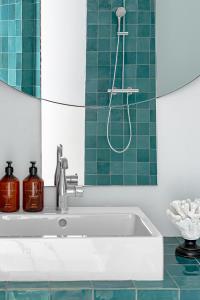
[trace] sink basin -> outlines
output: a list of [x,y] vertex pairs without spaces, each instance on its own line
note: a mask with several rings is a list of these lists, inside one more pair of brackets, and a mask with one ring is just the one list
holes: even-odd
[[133,207],[75,207],[69,209],[68,213],[64,214],[47,212],[45,213],[26,213],[0,214],[0,280],[45,281],[51,280],[58,281],[101,280],[162,280],[163,276],[163,240],[160,233],[146,216],[139,208]]

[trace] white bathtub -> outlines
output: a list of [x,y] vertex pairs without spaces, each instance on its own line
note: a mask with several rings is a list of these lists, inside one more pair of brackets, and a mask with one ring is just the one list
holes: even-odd
[[162,280],[163,276],[163,240],[160,233],[140,209],[135,207],[85,207],[79,208],[70,208],[67,214],[51,213],[24,213],[0,214],[0,280],[17,281],[49,281],[47,280],[62,281],[97,280]]

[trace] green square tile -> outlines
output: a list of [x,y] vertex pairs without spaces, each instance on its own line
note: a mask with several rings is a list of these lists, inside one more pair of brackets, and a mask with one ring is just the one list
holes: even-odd
[[95,79],[87,79],[86,84],[86,92],[89,93],[93,93],[97,92],[97,80]]
[[62,290],[62,291],[70,289],[71,290],[87,290],[92,289],[92,285],[90,281],[51,281],[50,283],[49,281],[49,286],[52,291],[55,290]]
[[87,174],[97,174],[97,163],[92,161],[93,162],[88,161],[85,163],[86,173]]
[[88,25],[87,28],[87,37],[90,38],[97,38],[97,27],[98,29],[97,25]]
[[100,136],[105,136],[107,128],[107,124],[102,122],[98,122],[97,129],[97,135]]
[[140,37],[150,37],[151,35],[151,29],[150,25],[138,25],[138,29],[137,36]]
[[[200,276],[193,276],[189,275],[186,275],[182,276],[173,276],[173,279],[179,288],[182,289],[186,290],[199,289]],[[193,300],[192,298],[191,300]],[[194,300],[196,300],[195,298]]]
[[97,119],[97,113],[96,109],[86,109],[86,122],[92,121],[96,121]]
[[138,37],[137,40],[137,51],[142,52],[149,52],[150,50],[150,39],[143,37]]
[[87,66],[86,71],[86,72],[87,79],[91,78],[89,79],[94,79],[98,78],[98,70],[97,66]]
[[98,175],[97,178],[97,185],[110,185],[110,176],[106,175]]
[[97,161],[108,161],[106,162],[110,161],[110,149],[98,149],[97,152]]
[[171,276],[199,276],[199,280],[200,278],[200,265],[194,265],[196,264],[188,265],[189,264],[183,265],[179,265],[175,264],[177,265],[168,265],[166,266],[166,270],[168,271]]
[[85,185],[96,185],[97,183],[97,176],[95,175],[85,175]]
[[139,11],[138,18],[138,23],[141,24],[151,24],[152,22],[152,16],[150,11]]
[[164,237],[164,243],[167,244],[173,244],[177,245],[178,244],[178,240],[177,237]]
[[131,289],[135,288],[135,285],[133,281],[129,280],[127,281],[93,281],[92,284],[94,289],[97,290],[97,289],[102,290],[123,289]]
[[92,300],[92,291],[88,290],[76,290],[72,291],[56,291],[51,293],[51,300],[77,300],[81,299],[82,300]]
[[107,10],[111,10],[111,0],[103,0],[99,1],[99,10],[103,10],[103,11]]
[[136,292],[133,290],[117,290],[109,291],[104,290],[100,291],[95,291],[94,300],[128,300],[135,300],[136,298]]
[[106,38],[108,39],[104,38],[102,38],[98,40],[98,50],[101,51],[110,51],[110,44],[111,46],[110,42],[110,39]]
[[135,175],[124,175],[124,185],[137,185],[137,176]]
[[198,290],[181,290],[180,293],[180,300],[200,300],[200,289],[196,289]]
[[146,135],[142,136],[136,136],[137,142],[137,148],[142,149],[146,149],[150,147],[150,140],[149,136],[145,136]]
[[137,173],[137,163],[135,162],[124,162],[124,174],[127,175],[136,175]]
[[94,51],[89,51],[91,52],[87,52],[87,66],[97,66],[97,64],[98,52]]
[[97,39],[93,38],[91,38],[89,39],[88,37],[87,42],[87,51],[97,51]]
[[97,136],[97,147],[100,148],[109,148],[108,142],[107,141],[107,137],[105,136]]
[[92,161],[97,161],[97,156],[96,149],[86,149],[85,152],[85,159],[87,162]]
[[112,23],[112,17],[110,12],[103,11],[99,11],[98,18],[98,20],[99,24],[104,25],[108,25]]
[[152,149],[156,149],[156,136],[150,136],[150,148]]
[[137,154],[136,149],[131,149],[129,148],[124,154],[124,161],[127,162],[136,162],[136,156]]
[[137,12],[129,11],[127,11],[126,16],[126,20],[127,24],[137,24],[138,20],[138,17]]
[[87,13],[87,23],[90,24],[97,24],[98,22],[98,11],[91,11],[93,12],[89,11]]
[[98,9],[98,0],[88,0],[87,3],[87,7],[88,11],[97,11]]
[[98,94],[94,93],[86,93],[85,99],[86,105],[87,106],[94,106],[98,103],[96,103],[97,101],[97,97],[96,95]]
[[147,149],[137,149],[137,161],[140,162],[149,162],[149,150]]
[[14,300],[12,299],[21,300],[27,300],[25,299],[32,300],[36,300],[34,299],[41,300],[49,300],[49,298],[50,296],[48,291],[11,291],[7,292],[7,300]]
[[148,163],[137,163],[137,175],[144,176],[149,176],[150,174],[150,164]]
[[178,245],[170,244],[165,244],[164,247],[165,254],[175,254],[175,250],[177,246]]
[[138,9],[138,1],[136,0],[126,0],[126,7],[128,11],[134,11]]
[[109,162],[105,162],[97,161],[97,173],[100,174],[109,174],[110,172],[110,164]]
[[178,289],[176,290],[138,290],[137,299],[138,300],[173,300],[179,300],[179,294]]
[[104,25],[100,25],[98,29],[99,30],[98,33],[100,38],[110,38],[111,30],[110,26]]
[[112,175],[111,178],[111,185],[123,185],[123,176],[121,175]]
[[138,0],[138,9],[141,10],[150,10],[151,6],[150,4],[150,0]]
[[160,281],[135,281],[136,288],[139,289],[176,289],[177,287],[175,283],[172,278],[171,278],[167,272],[165,272],[164,275],[164,279]]
[[149,78],[149,66],[147,65],[138,65],[137,68],[137,78]]
[[119,175],[123,174],[123,162],[121,161],[111,161],[110,166],[110,170],[111,174],[115,174]]
[[157,175],[157,164],[155,163],[151,163],[150,166],[150,175]]
[[86,136],[85,139],[85,144],[86,148],[96,148],[97,143],[97,139],[96,136]]
[[4,291],[0,291],[0,300],[8,300],[6,297],[6,292]]
[[140,185],[149,185],[150,183],[150,177],[145,175],[138,175],[137,178],[137,184]]

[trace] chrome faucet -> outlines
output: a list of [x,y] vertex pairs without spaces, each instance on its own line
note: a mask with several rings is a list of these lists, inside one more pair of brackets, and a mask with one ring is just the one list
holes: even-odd
[[66,171],[68,168],[68,162],[67,158],[63,157],[63,147],[64,146],[60,145],[57,148],[57,163],[55,175],[56,196],[56,203],[57,209],[61,211],[63,213],[67,211],[68,209],[68,198],[71,197],[81,197],[83,194],[83,187],[78,185],[78,176],[77,174],[73,175],[66,175]]

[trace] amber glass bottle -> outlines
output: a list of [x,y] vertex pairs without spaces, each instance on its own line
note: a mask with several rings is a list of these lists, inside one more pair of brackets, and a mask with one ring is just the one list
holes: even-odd
[[24,179],[23,184],[23,207],[24,211],[31,212],[39,212],[43,210],[43,199],[44,191],[43,193],[44,187],[44,183],[42,179],[37,175],[37,170],[36,165],[35,167],[36,162],[31,162],[32,166],[29,169],[30,175]]
[[12,163],[11,161],[7,161],[8,166],[5,169],[6,175],[1,179],[0,184],[0,211],[5,212],[15,212],[19,210],[19,197],[20,185],[19,181],[13,174],[14,169],[13,171]]

